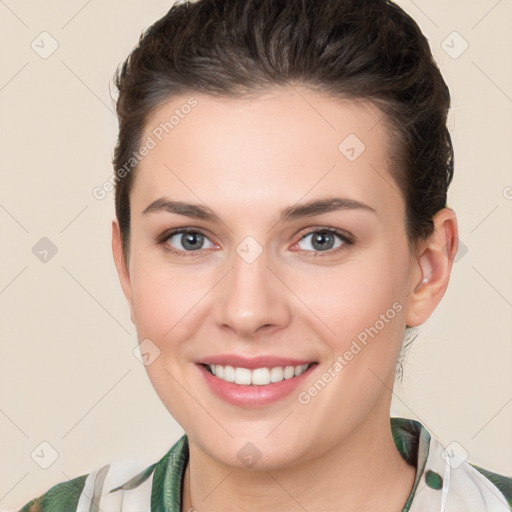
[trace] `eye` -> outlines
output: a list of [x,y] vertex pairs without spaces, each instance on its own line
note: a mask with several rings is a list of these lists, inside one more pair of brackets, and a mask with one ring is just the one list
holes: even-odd
[[[165,247],[170,252],[179,256],[183,256],[188,252],[198,252],[202,250],[214,247],[214,245],[207,237],[204,233],[192,228],[183,228],[165,233],[159,238],[157,242]],[[206,247],[203,246],[207,241],[210,245]]]
[[[165,232],[156,240],[157,244],[161,245],[168,251],[178,256],[186,256],[192,253],[199,253],[204,250],[214,248],[215,244],[209,240],[206,234],[196,228],[181,228]],[[297,247],[316,256],[320,253],[325,253],[331,255],[347,248],[345,247],[354,243],[351,236],[340,230],[333,228],[319,228],[308,232],[302,236],[300,240],[293,247]],[[302,242],[304,247],[299,247]],[[206,242],[207,246],[203,246]]]
[[300,243],[306,241],[301,248],[309,252],[328,252],[329,254],[336,253],[340,250],[344,250],[346,245],[352,245],[353,242],[349,236],[339,230],[322,228],[306,233],[296,245],[300,247]]

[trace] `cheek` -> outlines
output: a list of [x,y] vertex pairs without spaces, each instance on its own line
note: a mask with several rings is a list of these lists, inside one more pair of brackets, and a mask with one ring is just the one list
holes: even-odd
[[332,354],[333,359],[341,357],[340,366],[332,371],[339,376],[331,390],[339,389],[352,390],[343,400],[349,407],[362,405],[358,401],[361,394],[370,397],[382,389],[380,382],[391,382],[394,377],[396,360],[401,345],[404,326],[405,265],[400,254],[384,253],[367,258],[358,260],[316,281],[317,293],[306,294],[306,286],[302,290],[304,300],[317,315],[323,324],[329,327],[324,339]]
[[180,329],[181,335],[183,330],[189,323],[194,314],[194,307],[204,292],[204,287],[201,283],[200,277],[183,269],[174,269],[145,266],[141,266],[134,271],[132,278],[133,306],[136,326],[140,337],[154,339],[155,343],[163,343],[164,339],[172,337],[176,329]]
[[[401,304],[404,293],[402,270],[392,258],[388,262],[381,254],[380,261],[373,258],[357,261],[349,262],[345,265],[341,265],[338,269],[332,268],[323,273],[301,279],[295,287],[297,294],[308,308],[315,313],[319,321],[323,322],[338,336],[344,339],[373,324],[397,302]],[[397,306],[390,314],[395,318]]]

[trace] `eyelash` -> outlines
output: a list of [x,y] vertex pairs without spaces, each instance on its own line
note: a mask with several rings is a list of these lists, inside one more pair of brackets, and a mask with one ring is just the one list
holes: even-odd
[[[305,232],[294,245],[298,243],[311,234],[320,233],[336,235],[343,241],[343,244],[336,248],[325,251],[304,251],[307,253],[314,253],[306,257],[318,257],[331,256],[340,252],[346,250],[347,246],[354,245],[355,242],[352,236],[347,233],[336,228],[329,228],[317,227]],[[156,243],[161,246],[167,251],[179,257],[188,257],[194,253],[199,254],[205,249],[194,251],[187,251],[177,250],[171,247],[167,242],[171,237],[177,234],[192,233],[198,233],[209,239],[205,232],[198,228],[193,228],[179,228],[164,232],[157,238]]]

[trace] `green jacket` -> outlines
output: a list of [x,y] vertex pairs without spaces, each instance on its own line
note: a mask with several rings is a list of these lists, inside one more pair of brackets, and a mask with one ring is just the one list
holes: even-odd
[[[445,449],[418,421],[402,418],[391,418],[391,429],[396,446],[406,461],[417,468],[413,488],[402,512],[512,512],[512,479],[481,468],[466,461],[467,454],[459,444],[453,442]],[[43,494],[27,503],[19,512],[121,512],[125,510],[144,512],[181,512],[181,494],[183,478],[189,455],[187,435],[183,435],[160,460],[141,471],[122,463],[109,464],[89,473],[55,485]]]

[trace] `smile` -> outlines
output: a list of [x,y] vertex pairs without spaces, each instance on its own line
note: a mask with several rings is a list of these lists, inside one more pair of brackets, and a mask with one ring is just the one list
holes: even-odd
[[286,366],[264,367],[252,369],[241,367],[235,367],[228,365],[225,366],[217,364],[206,364],[205,367],[210,373],[223,381],[240,385],[250,385],[261,386],[268,385],[272,383],[276,383],[297,377],[304,373],[312,363],[308,364],[293,366]]
[[221,399],[233,405],[241,407],[263,407],[287,398],[291,399],[298,388],[304,386],[306,382],[312,379],[312,374],[318,373],[319,364],[311,355],[300,358],[274,354],[261,354],[250,357],[244,354],[228,353],[219,353],[202,356],[201,360],[195,361],[195,365],[208,390]]

